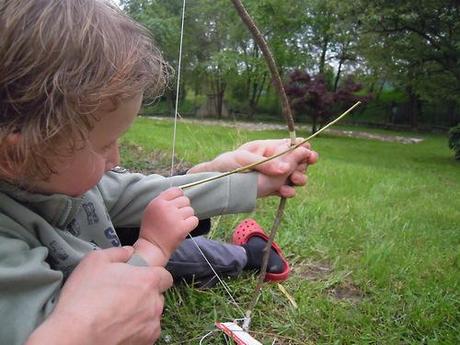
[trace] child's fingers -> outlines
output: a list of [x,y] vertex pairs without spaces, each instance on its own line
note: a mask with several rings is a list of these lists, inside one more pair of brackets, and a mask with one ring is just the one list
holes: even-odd
[[180,215],[181,215],[182,219],[186,219],[195,215],[194,209],[192,207],[188,206],[189,207],[184,207],[178,210]]
[[183,195],[171,201],[177,208],[180,208],[190,206],[190,199],[187,197]]
[[196,216],[192,216],[183,220],[183,222],[185,226],[185,230],[188,232],[192,231],[194,229],[198,226],[199,221],[197,217]]
[[180,197],[184,195],[184,193],[181,188],[176,187],[172,187],[164,191],[159,196],[165,200],[172,200]]

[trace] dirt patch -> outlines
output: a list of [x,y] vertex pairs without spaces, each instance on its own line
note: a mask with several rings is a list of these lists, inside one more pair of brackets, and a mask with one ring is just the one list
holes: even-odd
[[329,276],[333,270],[332,265],[326,262],[309,262],[307,263],[301,263],[295,266],[294,267],[293,272],[301,277],[310,281],[316,281],[327,280]]
[[[120,146],[120,154],[122,158],[123,167],[132,172],[137,172],[145,174],[157,174],[165,176],[169,176],[171,172],[171,155],[162,151],[156,150],[152,152],[146,153],[142,147],[137,145],[132,144],[122,143]],[[192,164],[176,157],[175,162],[174,174],[183,173],[192,167]]]
[[398,136],[376,134],[360,131],[343,130],[333,129],[329,129],[325,131],[338,136],[343,136],[355,138],[361,138],[370,140],[374,140],[388,142],[395,142],[403,144],[414,144],[422,142],[424,140],[421,138],[417,138]]
[[365,296],[364,292],[360,290],[357,286],[350,282],[346,282],[336,286],[329,290],[329,295],[338,300],[343,300],[348,301],[352,303],[358,303],[362,301]]
[[[312,282],[323,282],[327,285],[335,279],[333,275],[334,271],[332,264],[326,261],[319,262],[304,262],[294,265],[293,270],[294,274],[302,278]],[[338,301],[346,301],[354,304],[362,301],[366,294],[355,284],[351,282],[348,277],[344,280],[329,286],[325,291],[327,295]]]
[[[203,125],[209,125],[250,130],[253,131],[276,130],[286,130],[286,125],[267,123],[256,123],[236,121],[209,120],[180,118],[180,122],[187,123],[193,123]],[[328,129],[324,132],[337,136],[340,136],[388,142],[395,142],[403,144],[414,144],[422,142],[423,138],[396,136],[392,135],[376,134],[363,131]],[[301,125],[297,124],[295,129],[310,132],[311,132],[311,126]],[[163,117],[147,117],[152,119],[159,120],[171,121],[171,119]]]

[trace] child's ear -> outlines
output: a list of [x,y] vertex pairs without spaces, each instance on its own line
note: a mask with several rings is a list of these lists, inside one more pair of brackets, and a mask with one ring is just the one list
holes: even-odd
[[13,154],[19,146],[21,142],[22,138],[22,134],[20,130],[17,130],[6,135],[0,144],[0,163],[1,167],[0,172],[0,180],[13,181],[17,178],[18,174],[18,168],[17,170],[18,162],[14,158],[12,159],[15,155]]

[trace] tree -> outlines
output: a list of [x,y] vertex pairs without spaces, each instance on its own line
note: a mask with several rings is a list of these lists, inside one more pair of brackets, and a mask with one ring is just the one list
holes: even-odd
[[306,114],[312,119],[312,134],[317,131],[318,125],[323,126],[329,121],[332,113],[331,110],[341,107],[347,108],[357,101],[367,102],[371,97],[369,94],[364,96],[356,94],[362,90],[362,85],[354,82],[351,77],[347,78],[341,86],[335,90],[328,90],[326,80],[322,74],[318,74],[312,78],[306,71],[296,70],[289,74],[289,80],[286,85],[286,92],[293,108],[297,114]]
[[[349,14],[355,15],[361,26],[361,37],[360,52],[366,59],[368,64],[384,72],[385,77],[395,85],[406,91],[409,101],[412,126],[416,126],[418,114],[422,111],[422,102],[440,104],[443,108],[447,103],[453,112],[460,103],[460,32],[460,11],[458,2],[453,0],[421,0],[416,3],[408,0],[399,0],[396,7],[393,1],[387,0],[377,1],[361,0],[356,2],[355,10]],[[453,122],[456,116],[452,116]]]
[[325,80],[323,76],[319,74],[312,78],[307,72],[296,70],[289,75],[289,80],[286,86],[286,92],[290,100],[292,106],[296,114],[308,114],[312,121],[312,133],[317,132],[317,126],[323,116],[325,116],[327,110],[332,105],[333,99],[333,93],[327,90]]

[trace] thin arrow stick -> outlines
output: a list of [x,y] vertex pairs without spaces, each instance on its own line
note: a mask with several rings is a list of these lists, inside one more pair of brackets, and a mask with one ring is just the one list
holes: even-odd
[[295,145],[290,147],[284,151],[261,160],[239,168],[210,177],[205,179],[193,182],[179,186],[183,190],[209,182],[231,175],[237,173],[243,173],[251,171],[255,167],[279,157],[292,151],[301,146],[335,124],[351,112],[355,108],[362,102],[358,101],[351,107],[344,112],[338,117],[334,120],[330,122],[319,130],[305,139]]

